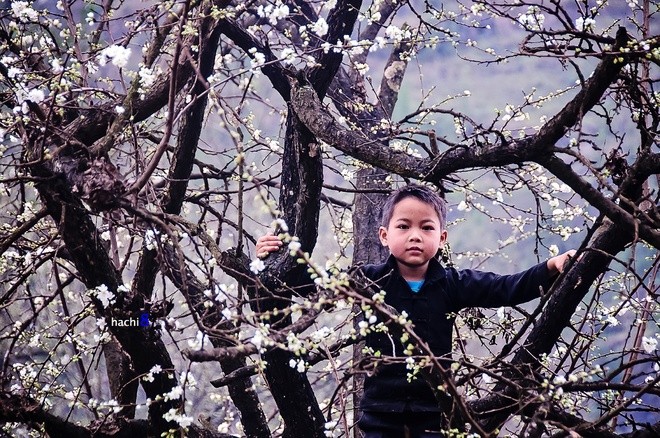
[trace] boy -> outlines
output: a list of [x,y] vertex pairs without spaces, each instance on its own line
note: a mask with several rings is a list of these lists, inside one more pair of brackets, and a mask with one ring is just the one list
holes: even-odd
[[[518,274],[501,276],[491,273],[468,270],[459,271],[443,267],[435,257],[446,241],[446,202],[427,186],[407,185],[393,192],[385,203],[378,235],[383,246],[388,247],[391,254],[385,264],[363,266],[363,274],[386,292],[385,302],[401,312],[405,310],[414,326],[414,332],[427,342],[435,356],[450,359],[452,339],[453,314],[466,307],[495,307],[520,304],[539,297],[541,290],[547,291],[552,279],[562,271],[565,263],[575,254],[574,250],[554,257]],[[358,423],[366,438],[441,437],[441,410],[429,386],[421,376],[408,382],[408,371],[403,363],[380,365],[375,374],[365,379],[364,392],[360,405],[363,414]],[[385,356],[404,357],[400,342],[382,333],[372,333],[367,336],[367,346]],[[257,257],[263,257],[280,248],[282,242],[275,236],[269,235],[260,237],[256,246]]]

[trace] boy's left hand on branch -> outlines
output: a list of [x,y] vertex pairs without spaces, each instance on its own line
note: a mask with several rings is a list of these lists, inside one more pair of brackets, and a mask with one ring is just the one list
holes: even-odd
[[576,254],[576,250],[569,250],[569,251],[551,258],[547,262],[547,266],[551,276],[553,276],[562,273],[567,265],[570,261]]

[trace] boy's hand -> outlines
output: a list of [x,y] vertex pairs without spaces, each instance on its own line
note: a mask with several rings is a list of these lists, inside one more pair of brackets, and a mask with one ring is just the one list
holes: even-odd
[[567,265],[574,256],[577,250],[569,250],[569,251],[551,258],[547,262],[547,266],[551,276],[553,276],[562,273]]
[[270,252],[274,252],[280,249],[282,245],[282,241],[276,236],[271,233],[260,237],[259,238],[256,244],[255,251],[258,258],[262,259],[268,256]]

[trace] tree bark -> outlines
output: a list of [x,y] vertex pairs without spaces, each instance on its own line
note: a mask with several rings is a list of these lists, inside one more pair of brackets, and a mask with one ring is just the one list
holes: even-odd
[[[168,245],[163,247],[163,270],[176,287],[186,291],[186,297],[192,311],[196,312],[200,325],[209,329],[203,331],[209,333],[209,340],[215,348],[227,347],[237,344],[230,340],[235,327],[231,322],[225,320],[217,306],[208,308],[204,305],[207,299],[203,291],[209,288],[201,284],[194,274],[188,268],[182,273],[174,249]],[[268,422],[264,413],[250,377],[246,376],[232,381],[228,386],[229,393],[236,407],[241,415],[241,421],[246,436],[250,438],[267,438],[271,436],[268,426]],[[224,374],[228,374],[236,370],[247,367],[245,356],[233,358],[229,357],[218,360]],[[226,337],[213,334],[217,332],[228,332]]]
[[[283,161],[290,164],[283,169],[279,206],[290,235],[298,237],[303,251],[311,253],[317,240],[322,178],[321,156],[319,146],[309,132],[299,121],[295,113],[290,110],[288,115]],[[294,358],[293,353],[282,350],[273,350],[264,354],[264,359],[268,363],[265,374],[269,387],[284,420],[286,437],[300,437],[305,436],[322,438],[324,434],[324,418],[307,377],[289,365],[289,361]],[[300,283],[300,278],[307,278],[306,266],[299,263],[285,251],[269,258],[265,274],[261,278],[267,291],[256,290],[256,300],[253,304],[255,311],[266,311],[288,305],[291,292],[282,291],[282,284],[296,285]],[[284,326],[291,323],[290,316],[273,321]],[[281,298],[268,298],[272,292]]]
[[[582,256],[560,279],[558,284],[553,285],[552,296],[524,344],[515,353],[511,363],[517,371],[508,377],[522,382],[532,376],[540,366],[538,359],[541,355],[550,353],[564,329],[570,325],[570,319],[576,308],[587,293],[595,280],[606,271],[611,259],[629,243],[632,236],[626,228],[606,220],[595,229],[595,233]],[[509,416],[519,408],[520,402],[526,396],[506,384],[497,384],[494,390],[495,395],[472,402],[470,406],[482,419],[482,426],[485,430],[493,431],[500,427]]]
[[[41,166],[35,165],[31,167],[32,175],[50,178],[47,183],[38,183],[36,187],[50,215],[58,227],[60,235],[77,270],[88,289],[104,285],[117,296],[117,303],[112,307],[104,308],[98,300],[93,299],[98,314],[104,317],[111,332],[132,361],[136,374],[146,374],[153,366],[158,365],[164,370],[172,370],[174,367],[168,352],[157,331],[153,328],[115,327],[112,323],[112,318],[131,316],[130,303],[125,301],[116,290],[121,283],[119,276],[105,248],[97,230],[79,199],[73,195],[64,179],[51,174]],[[163,414],[172,408],[178,408],[180,403],[179,399],[175,400],[152,403],[149,408],[150,422],[159,434],[176,427],[163,419]],[[160,373],[154,376],[154,382],[143,382],[143,386],[148,397],[155,401],[157,396],[167,393],[176,385],[176,379],[167,378],[167,373]],[[121,365],[111,359],[108,368]]]

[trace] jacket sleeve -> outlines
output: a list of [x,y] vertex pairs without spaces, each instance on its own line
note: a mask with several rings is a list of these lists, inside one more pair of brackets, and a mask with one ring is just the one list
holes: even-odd
[[499,275],[494,273],[471,270],[464,270],[460,271],[448,270],[448,292],[456,310],[468,307],[496,307],[517,305],[539,297],[542,291],[548,291],[551,281],[546,262],[542,262],[525,271],[510,275]]

